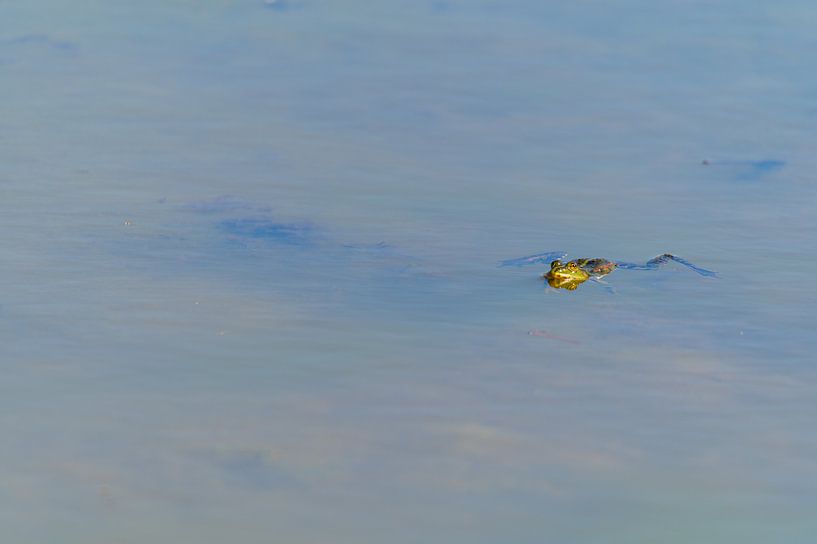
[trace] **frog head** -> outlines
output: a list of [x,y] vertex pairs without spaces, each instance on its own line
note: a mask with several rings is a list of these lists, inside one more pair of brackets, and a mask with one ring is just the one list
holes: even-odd
[[551,262],[551,269],[544,277],[551,287],[571,290],[575,290],[578,286],[589,278],[590,274],[580,268],[577,263],[572,261],[565,264],[558,260]]
[[584,282],[591,276],[587,272],[579,267],[576,262],[572,261],[565,264],[558,260],[556,260],[551,263],[551,270],[544,276],[548,279],[566,280]]

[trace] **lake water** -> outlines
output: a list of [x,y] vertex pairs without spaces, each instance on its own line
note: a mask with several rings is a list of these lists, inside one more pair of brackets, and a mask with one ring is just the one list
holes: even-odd
[[[0,2],[0,358],[3,364],[0,467],[0,520],[6,540],[17,543],[559,543],[813,543],[817,537],[817,336],[815,138],[817,134],[817,9],[812,2],[665,1],[579,2],[468,0],[203,0],[87,1]],[[673,262],[655,271],[621,270],[572,292],[545,288],[542,265],[500,268],[497,261],[554,250],[639,262],[669,251],[720,275],[706,279]]]

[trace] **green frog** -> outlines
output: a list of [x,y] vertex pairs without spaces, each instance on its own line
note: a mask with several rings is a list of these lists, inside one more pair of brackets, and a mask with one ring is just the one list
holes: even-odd
[[590,279],[601,283],[602,278],[618,268],[633,270],[653,270],[670,261],[674,261],[690,269],[703,276],[712,277],[718,276],[715,272],[701,268],[680,257],[667,253],[658,256],[642,264],[608,260],[604,258],[583,258],[575,259],[566,263],[561,260],[567,255],[562,252],[547,252],[501,262],[499,266],[519,266],[550,261],[551,269],[543,276],[551,287],[574,290],[582,283]]

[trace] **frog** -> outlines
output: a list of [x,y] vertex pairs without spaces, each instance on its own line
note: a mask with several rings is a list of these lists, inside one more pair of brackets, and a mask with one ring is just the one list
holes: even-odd
[[519,258],[501,261],[499,266],[519,266],[550,261],[551,268],[543,277],[551,287],[572,290],[589,279],[601,283],[603,278],[618,268],[633,270],[653,270],[671,261],[681,264],[702,276],[709,277],[716,277],[718,273],[697,266],[682,258],[669,253],[661,254],[641,264],[622,261],[616,261],[604,258],[579,258],[564,263],[563,260],[568,254],[563,252],[547,252]]

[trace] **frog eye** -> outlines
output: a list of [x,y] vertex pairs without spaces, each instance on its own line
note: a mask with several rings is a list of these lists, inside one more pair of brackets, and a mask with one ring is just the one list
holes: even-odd
[[574,269],[578,266],[575,263],[571,262],[567,265],[569,269]]
[[559,260],[554,260],[553,262],[552,260],[551,267],[552,269],[558,267],[562,265],[561,261]]

